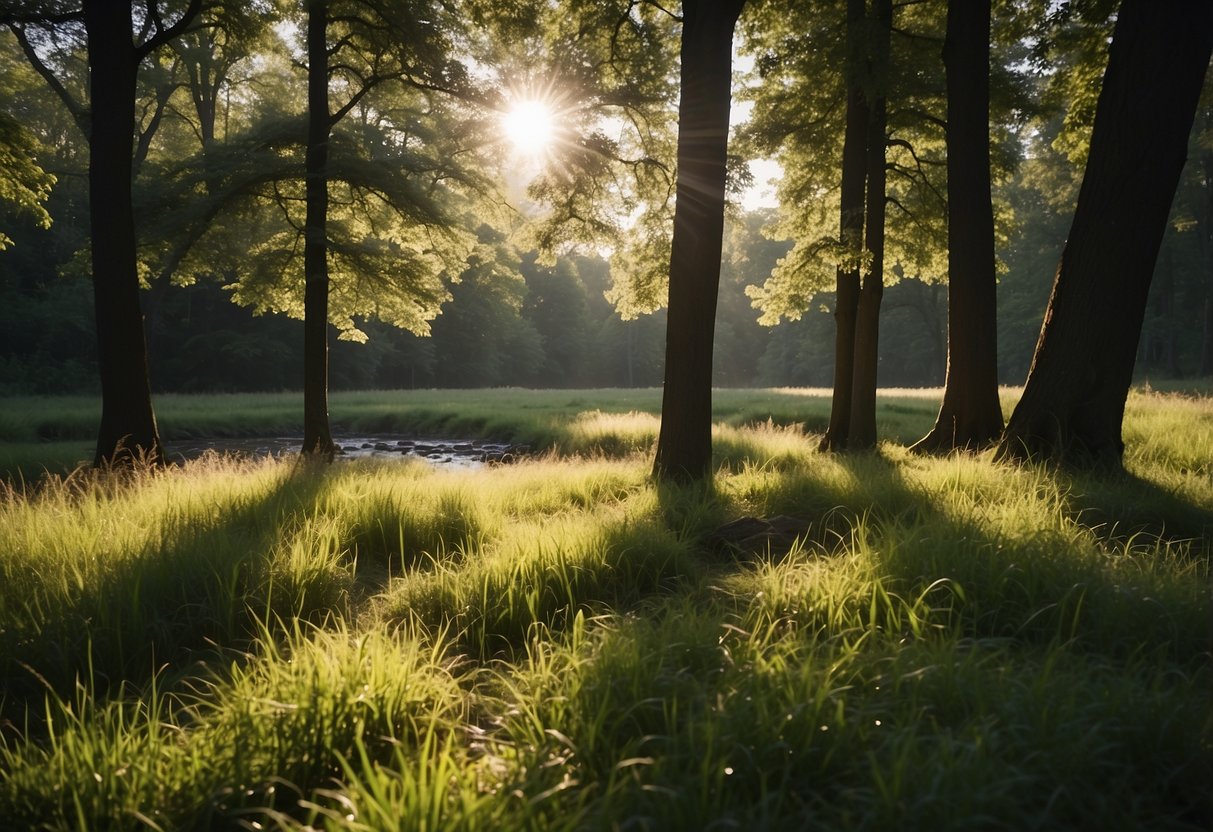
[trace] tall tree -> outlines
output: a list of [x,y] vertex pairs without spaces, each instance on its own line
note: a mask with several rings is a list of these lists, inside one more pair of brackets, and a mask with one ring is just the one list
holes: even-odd
[[1073,222],[1057,273],[1024,392],[998,445],[1000,458],[1053,458],[1065,464],[1120,466],[1123,452],[1121,426],[1152,274],[1176,186],[1186,157],[1188,138],[1213,45],[1213,6],[1203,0],[1124,0],[1120,7],[1096,110],[1087,164]]
[[665,375],[661,423],[653,473],[658,480],[693,481],[711,476],[711,394],[713,337],[722,251],[731,84],[733,30],[746,0],[684,0],[681,47],[676,203],[670,264]]
[[864,227],[865,266],[856,309],[850,417],[847,439],[848,449],[865,449],[876,445],[876,399],[878,356],[879,317],[884,285],[887,199],[886,188],[887,177],[889,56],[893,9],[892,0],[873,0],[871,15],[872,29],[867,57],[869,80],[866,158],[866,195]]
[[829,425],[821,443],[823,449],[863,448],[874,445],[879,320],[884,286],[904,276],[936,281],[943,272],[942,118],[934,114],[943,108],[934,80],[941,30],[935,4],[894,4],[886,0],[851,0],[800,6],[790,15],[755,14],[748,33],[760,52],[756,62],[761,82],[749,94],[757,103],[745,135],[755,150],[782,162],[780,221],[770,233],[795,239],[795,246],[762,285],[748,289],[766,324],[775,325],[782,315],[797,321],[831,282],[835,285],[834,392]]
[[1003,424],[998,394],[994,221],[991,197],[989,101],[991,0],[949,0],[944,57],[947,83],[948,253],[948,360],[943,401],[934,428],[913,447],[929,451],[983,447],[998,440]]
[[335,452],[328,415],[328,377],[329,277],[327,255],[328,184],[326,171],[329,141],[333,120],[329,107],[329,85],[328,0],[310,0],[308,7],[306,42],[308,69],[308,120],[305,167],[306,211],[304,238],[305,313],[304,322],[304,433],[302,451],[305,455],[331,460]]
[[835,368],[830,420],[820,444],[820,450],[841,450],[846,447],[851,421],[857,311],[859,304],[865,206],[869,109],[864,100],[861,70],[866,41],[863,35],[866,13],[865,0],[847,0],[846,37],[847,51],[844,67],[846,94],[845,132],[843,141],[840,198],[840,243],[848,254],[837,264],[835,306]]
[[[0,16],[0,20],[12,30],[31,64],[66,105],[88,137],[91,250],[102,410],[94,463],[98,466],[129,461],[138,455],[162,460],[163,452],[151,400],[143,319],[140,303],[131,179],[133,172],[136,80],[139,64],[186,29],[200,12],[202,0],[192,0],[171,25],[164,20],[159,3],[153,0],[144,6],[145,19],[138,29],[142,39],[136,43],[131,3],[108,0],[85,0],[80,7],[61,4],[31,4]],[[86,107],[65,86],[39,51],[39,44],[30,37],[30,28],[78,27],[82,23],[87,46],[89,103]]]
[[[330,142],[334,128],[368,97],[389,85],[436,94],[465,96],[469,87],[462,64],[452,58],[454,17],[445,4],[432,2],[403,3],[379,0],[344,3],[337,0],[309,0],[307,5],[306,46],[308,76],[307,133],[305,173],[307,211],[304,227],[304,420],[303,454],[330,460],[335,450],[329,422],[327,399],[328,329],[330,321],[329,229]],[[340,105],[330,108],[329,93],[333,87],[347,91]],[[416,193],[413,202],[432,201],[432,197]],[[433,244],[416,248],[434,250]],[[438,171],[436,178],[450,174]]]

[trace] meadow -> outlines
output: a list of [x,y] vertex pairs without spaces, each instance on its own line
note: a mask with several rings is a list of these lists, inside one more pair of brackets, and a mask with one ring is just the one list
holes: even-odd
[[[417,462],[351,461],[331,466],[211,457],[131,475],[36,476],[87,455],[96,407],[89,399],[8,401],[0,429],[0,465],[12,475],[0,501],[0,818],[12,829],[684,830],[775,829],[1207,829],[1213,826],[1213,398],[1135,390],[1128,403],[1126,473],[1097,476],[991,462],[989,455],[913,456],[903,448],[931,426],[939,392],[894,391],[881,397],[879,452],[836,456],[815,451],[830,405],[825,391],[720,391],[716,399],[716,474],[710,487],[656,487],[649,478],[657,391],[504,391],[335,394],[333,422],[348,429],[490,437],[533,445],[536,456],[516,464],[447,472]],[[287,395],[158,399],[165,437],[292,431],[299,399]],[[808,528],[787,550],[714,545],[713,532],[738,517],[798,517]]]

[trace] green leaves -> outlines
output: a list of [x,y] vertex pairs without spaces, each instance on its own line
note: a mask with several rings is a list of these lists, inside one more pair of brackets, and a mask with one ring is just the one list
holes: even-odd
[[[31,217],[40,227],[48,228],[52,221],[43,204],[48,197],[57,178],[42,169],[35,160],[39,149],[37,139],[17,121],[0,111],[0,204],[6,204],[18,213]],[[7,248],[13,241],[0,230],[0,250]]]

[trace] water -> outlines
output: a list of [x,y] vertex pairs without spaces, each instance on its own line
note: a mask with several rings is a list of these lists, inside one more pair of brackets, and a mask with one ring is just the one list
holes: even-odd
[[[529,447],[471,439],[425,439],[401,435],[346,435],[333,437],[339,449],[336,460],[367,458],[394,460],[420,459],[437,467],[473,469],[489,464],[510,462],[531,452]],[[195,458],[209,450],[240,456],[288,456],[298,454],[302,443],[302,436],[203,438],[169,443],[171,456],[189,459]]]

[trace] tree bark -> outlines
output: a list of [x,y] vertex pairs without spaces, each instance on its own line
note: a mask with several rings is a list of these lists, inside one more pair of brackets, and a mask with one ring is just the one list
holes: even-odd
[[998,440],[1004,426],[998,394],[995,249],[990,177],[989,94],[991,0],[949,0],[944,54],[948,102],[947,141],[949,257],[948,355],[943,402],[933,429],[912,448],[932,452],[986,447]]
[[[1200,377],[1213,376],[1213,153],[1202,153],[1201,162],[1204,174],[1204,206],[1205,214],[1202,220],[1202,264],[1205,270],[1205,295],[1202,326],[1201,355],[1199,373]],[[1206,114],[1205,121],[1206,129],[1213,129],[1213,118]]]
[[998,447],[1000,458],[1047,458],[1075,467],[1121,467],[1123,451],[1122,421],[1151,280],[1171,204],[1187,153],[1188,137],[1213,45],[1213,5],[1204,0],[1124,0],[1119,12],[1093,128],[1088,161],[1071,230],[1059,265],[1025,389]]
[[90,98],[89,145],[90,233],[102,408],[94,465],[131,464],[138,456],[163,462],[163,450],[151,401],[146,342],[136,266],[136,245],[131,186],[133,157],[137,56],[132,37],[131,4],[92,0],[83,4],[88,42]]
[[864,44],[862,29],[865,13],[865,0],[848,0],[847,11],[846,115],[841,176],[840,215],[840,239],[849,252],[853,252],[853,261],[838,268],[836,276],[834,385],[829,426],[819,445],[819,450],[843,450],[847,446],[851,415],[852,385],[854,366],[856,320],[860,291],[860,256],[863,246],[866,168],[869,112],[862,95],[858,75]]
[[308,78],[308,130],[305,163],[306,206],[304,252],[305,298],[304,324],[304,421],[303,454],[319,459],[331,461],[335,453],[335,445],[332,439],[327,405],[329,276],[327,261],[327,162],[331,123],[328,99],[327,3],[323,0],[313,0],[309,4],[307,28]]
[[892,0],[875,0],[872,7],[873,25],[869,56],[871,64],[869,86],[874,90],[869,104],[867,155],[867,197],[865,231],[865,245],[869,259],[859,294],[856,321],[851,413],[847,448],[860,450],[874,448],[876,443],[876,400],[878,357],[879,316],[883,293],[884,244],[886,207],[886,189],[887,113],[886,92],[892,20]]
[[670,268],[665,373],[661,425],[653,472],[658,481],[697,481],[711,476],[711,393],[713,338],[722,251],[726,158],[731,98],[731,59],[733,31],[745,0],[687,0],[683,3],[676,203]]

